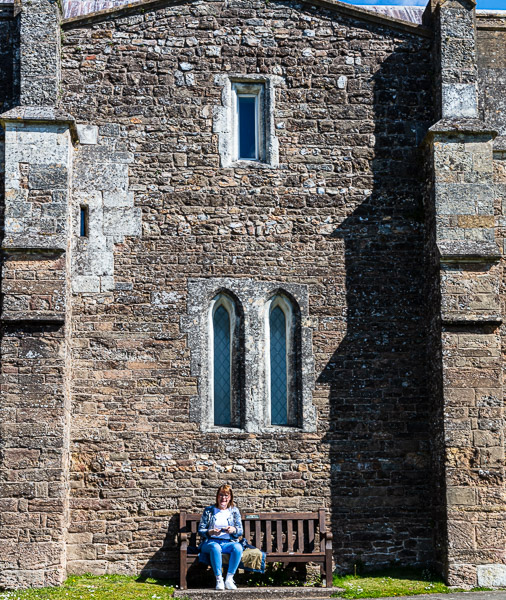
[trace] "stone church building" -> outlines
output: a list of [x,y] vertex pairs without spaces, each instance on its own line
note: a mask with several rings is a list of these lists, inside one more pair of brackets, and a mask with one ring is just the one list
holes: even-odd
[[476,12],[473,0],[431,0],[426,9],[368,10],[331,0],[146,0],[131,4],[111,1],[2,0],[0,7],[0,70],[2,203],[0,461],[0,588],[58,585],[70,573],[147,573],[174,577],[178,571],[177,522],[179,510],[202,511],[222,482],[233,484],[239,508],[256,511],[310,511],[325,506],[333,533],[334,568],[342,573],[356,566],[430,565],[458,585],[500,585],[506,582],[506,513],[503,366],[505,348],[503,250],[506,227],[506,12]]

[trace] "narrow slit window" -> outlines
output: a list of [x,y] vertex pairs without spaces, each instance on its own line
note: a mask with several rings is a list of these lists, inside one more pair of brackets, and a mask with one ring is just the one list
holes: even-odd
[[229,313],[223,305],[219,305],[214,312],[213,317],[213,367],[214,425],[231,426],[232,379],[231,376],[231,322]]
[[87,206],[80,206],[80,237],[88,237],[89,233],[89,210]]
[[246,160],[258,160],[259,156],[258,147],[258,95],[246,95],[240,94],[237,96],[238,110],[238,135],[239,159]]
[[288,384],[287,361],[287,326],[285,314],[280,306],[276,306],[271,310],[269,319],[270,339],[270,389],[271,411],[271,425],[288,425]]

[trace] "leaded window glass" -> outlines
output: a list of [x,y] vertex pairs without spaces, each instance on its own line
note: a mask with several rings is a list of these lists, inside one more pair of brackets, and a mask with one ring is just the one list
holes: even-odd
[[213,343],[214,347],[213,360],[214,371],[213,375],[214,395],[214,421],[215,425],[229,426],[231,423],[231,394],[232,390],[231,381],[231,339],[230,316],[228,312],[224,306],[220,304],[214,312],[213,319]]
[[271,311],[269,320],[270,338],[270,389],[271,411],[271,424],[276,425],[288,425],[288,410],[287,401],[288,387],[287,364],[287,340],[286,317],[280,306],[275,306]]

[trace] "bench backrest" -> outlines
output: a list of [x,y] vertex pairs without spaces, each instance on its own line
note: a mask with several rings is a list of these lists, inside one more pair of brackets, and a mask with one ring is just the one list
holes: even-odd
[[[268,553],[292,553],[296,554],[303,553],[323,552],[324,548],[325,518],[325,510],[321,509],[317,512],[292,513],[286,512],[265,513],[241,512],[245,538],[253,545]],[[199,541],[197,531],[201,514],[180,512],[180,532],[189,534],[189,545],[197,546]]]

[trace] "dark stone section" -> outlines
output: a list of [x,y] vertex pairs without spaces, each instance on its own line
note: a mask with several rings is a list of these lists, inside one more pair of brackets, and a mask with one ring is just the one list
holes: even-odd
[[17,42],[17,24],[12,14],[12,8],[5,14],[0,13],[0,81],[2,84],[0,87],[0,111],[2,112],[10,108],[13,104],[15,99],[16,89],[15,56],[15,50]]

